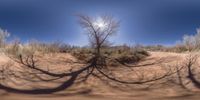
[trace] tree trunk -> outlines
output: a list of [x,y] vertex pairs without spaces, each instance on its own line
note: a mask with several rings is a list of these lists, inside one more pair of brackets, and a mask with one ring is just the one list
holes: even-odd
[[100,57],[100,46],[97,46],[97,50],[96,54],[97,52],[96,56],[99,57]]

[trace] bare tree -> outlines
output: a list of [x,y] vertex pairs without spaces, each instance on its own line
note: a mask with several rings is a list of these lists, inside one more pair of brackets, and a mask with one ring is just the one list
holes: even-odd
[[196,44],[195,45],[196,40],[195,42],[195,36],[191,35],[184,35],[183,38],[183,43],[189,51],[193,51],[191,50],[194,49],[194,48]]
[[6,38],[10,36],[10,32],[9,34],[7,31],[0,28],[0,47],[2,47],[4,45],[5,41]]
[[199,49],[200,45],[200,30],[198,27],[196,34],[192,35],[184,35],[183,38],[183,43],[186,48],[190,51],[193,49]]
[[110,45],[109,44],[108,38],[117,32],[117,31],[119,27],[119,21],[115,20],[113,16],[107,15],[103,15],[96,18],[91,17],[86,15],[78,15],[79,21],[79,23],[86,32],[87,33],[90,40],[91,46],[96,49],[95,50],[96,57],[99,57],[101,54],[101,48],[106,45]]

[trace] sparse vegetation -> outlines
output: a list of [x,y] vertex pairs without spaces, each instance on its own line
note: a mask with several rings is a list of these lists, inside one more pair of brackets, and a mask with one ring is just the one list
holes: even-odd
[[146,50],[153,51],[157,51],[172,52],[179,52],[177,53],[184,52],[199,51],[200,51],[200,29],[197,29],[197,31],[195,35],[185,35],[182,37],[182,41],[180,41],[180,43],[170,46],[166,47],[168,46],[159,45],[149,46],[140,46],[142,47],[146,49]]
[[6,41],[7,37],[11,36],[10,35],[9,31],[8,33],[7,30],[4,30],[0,28],[0,48],[5,46],[5,39]]
[[145,2],[140,0],[0,0],[0,100],[200,100],[200,28],[193,32],[196,27],[200,26],[200,0],[146,0]]
[[145,46],[141,47],[145,50],[150,51],[157,51],[166,52],[170,52],[181,53],[189,51],[185,45],[181,44],[177,44],[174,46],[169,46],[157,45],[149,46]]
[[[182,42],[173,46],[164,46],[160,45],[150,46],[141,46],[143,45],[129,46],[125,45],[119,46],[111,46],[108,41],[107,38],[116,32],[117,26],[118,28],[118,23],[113,20],[112,17],[104,16],[103,17],[105,21],[109,21],[114,24],[110,26],[111,33],[107,32],[97,31],[103,26],[92,26],[96,28],[89,35],[91,39],[90,41],[91,45],[87,47],[78,47],[65,44],[61,42],[44,43],[39,41],[30,41],[27,43],[21,43],[19,39],[15,40],[10,43],[5,43],[6,38],[10,35],[5,30],[0,33],[2,35],[1,40],[1,47],[8,56],[9,60],[13,62],[3,65],[0,70],[0,82],[0,88],[9,91],[17,93],[34,94],[49,94],[67,89],[73,85],[81,84],[82,83],[86,84],[90,77],[94,78],[95,81],[101,81],[110,86],[117,87],[119,88],[121,85],[126,86],[129,88],[134,85],[138,88],[143,88],[147,86],[153,86],[157,84],[163,83],[180,85],[180,86],[185,89],[189,87],[186,85],[190,83],[184,83],[184,81],[191,81],[195,88],[200,88],[200,82],[197,74],[198,70],[195,66],[199,56],[193,56],[189,55],[185,56],[186,59],[184,63],[171,66],[172,65],[167,66],[168,61],[164,58],[155,56],[151,57],[152,51],[175,52],[190,52],[199,50],[199,44],[198,40],[200,32],[193,36],[184,36]],[[37,88],[31,89],[27,89],[15,88],[6,83],[12,82],[15,84],[13,81],[9,81],[14,78],[36,84],[38,82],[46,83],[47,84],[59,80],[57,79],[66,78],[56,86],[58,87],[44,87],[34,86]],[[81,16],[81,24],[86,25],[85,20],[89,20],[89,23],[94,21],[92,19],[86,16]],[[47,56],[51,56],[53,58],[51,54],[55,54],[55,60],[50,60],[45,61],[41,60]],[[66,55],[74,57],[74,59],[64,58],[64,59],[59,55]],[[89,28],[89,32],[91,31],[91,26],[87,25],[83,28]],[[67,63],[71,68],[68,66],[64,68],[61,68]],[[51,65],[57,65],[55,66],[51,68]],[[11,66],[16,67],[12,69]],[[171,58],[170,59],[176,60],[176,59]],[[44,66],[46,67],[41,67],[40,65]],[[70,65],[76,65],[75,67]],[[56,66],[61,65],[62,67]]]
[[83,15],[78,15],[79,21],[79,23],[81,26],[86,32],[90,41],[90,44],[91,46],[94,50],[95,57],[101,57],[99,58],[104,57],[101,54],[101,49],[106,46],[109,46],[110,42],[109,44],[108,38],[114,34],[118,32],[117,31],[119,27],[119,23],[116,19],[115,20],[113,16],[108,15],[104,15],[97,17],[99,18],[95,18],[85,15],[81,14]]
[[[117,60],[123,63],[136,63],[148,56],[151,55],[148,52],[142,49],[130,48],[132,47],[125,46],[127,47],[121,46],[117,46],[115,47],[111,47],[103,48],[101,52],[101,55],[105,57],[105,58],[109,58],[107,62],[107,65],[117,66],[120,64],[115,61],[116,60]],[[89,48],[77,48],[73,50],[72,50],[71,54],[77,58],[78,60],[86,62],[90,62],[90,61],[94,56],[94,54],[93,49]]]

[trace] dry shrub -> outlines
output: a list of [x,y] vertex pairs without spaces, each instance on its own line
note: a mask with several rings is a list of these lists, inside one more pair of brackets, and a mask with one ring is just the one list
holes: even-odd
[[[13,42],[9,43],[2,49],[3,53],[4,53],[10,57],[18,58],[21,55],[25,57],[32,57],[32,55],[42,55],[46,54],[61,53],[65,53],[70,51],[71,50],[71,46],[60,42],[46,43],[44,43],[36,41],[30,41],[29,43],[23,44],[21,43],[19,39],[15,40]],[[1,52],[1,48],[0,50]]]
[[6,54],[13,55],[13,56],[17,56],[21,54],[22,52],[22,44],[21,46],[20,41],[16,40],[10,44],[6,44],[8,45],[5,47],[6,51]]
[[[179,44],[177,44],[173,46],[168,46],[158,45],[148,46],[144,46],[143,49],[150,51],[156,51],[167,52],[171,52],[180,53],[189,51],[185,45]],[[193,50],[195,50],[194,48]]]
[[29,56],[34,54],[36,52],[34,48],[32,48],[29,46],[25,46],[21,44],[20,43],[20,42],[15,41],[14,43],[10,44],[7,45],[5,49],[6,49],[6,54],[9,55],[13,56],[14,57],[19,57],[21,55],[25,56]]
[[62,44],[61,42],[45,43],[40,42],[36,41],[30,41],[29,43],[25,44],[21,44],[19,40],[15,40],[15,41],[11,43],[6,45],[5,50],[7,54],[12,55],[18,57],[16,56],[23,55],[32,55],[36,53],[43,54],[54,53],[58,53],[69,52],[69,51],[71,48],[72,47],[66,44]]
[[117,58],[120,62],[129,63],[135,63],[139,61],[149,55],[146,51],[137,51],[133,52],[129,54],[123,54],[118,56]]
[[5,41],[10,35],[10,33],[6,30],[4,30],[0,28],[0,48],[4,48],[5,46]]
[[86,48],[73,48],[75,49],[71,50],[71,54],[77,58],[78,60],[83,61],[87,63],[91,60],[90,59],[94,58],[93,57],[93,54],[92,49]]
[[183,36],[181,41],[178,41],[179,43],[170,47],[168,47],[161,45],[149,46],[143,47],[146,49],[152,51],[158,51],[171,52],[175,52],[179,53],[182,52],[195,51],[199,51],[200,49],[200,30],[198,27],[196,34],[192,35],[188,35],[186,34]]
[[188,49],[183,45],[176,45],[172,47],[170,47],[165,51],[168,52],[173,52],[180,53],[188,51]]
[[[106,61],[106,62],[107,65],[116,66],[120,64],[116,61],[118,61],[122,63],[136,63],[142,59],[143,59],[148,56],[149,56],[149,53],[146,51],[141,49],[122,47],[118,46],[120,47],[115,47],[103,48],[101,53],[103,57],[108,58]],[[91,58],[94,57],[94,54],[92,49],[88,48],[78,48],[74,49],[71,53],[74,57],[75,56],[78,60],[83,61],[87,63],[90,62]]]
[[59,52],[59,48],[60,44],[59,42],[49,43],[43,43],[36,41],[31,41],[26,45],[29,47],[35,50],[36,51],[43,53],[55,53]]

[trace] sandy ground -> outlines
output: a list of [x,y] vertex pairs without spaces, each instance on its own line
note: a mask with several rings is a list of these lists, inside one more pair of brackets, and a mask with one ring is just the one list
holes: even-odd
[[[113,82],[104,82],[91,76],[87,82],[79,85],[74,84],[72,87],[63,91],[50,94],[33,95],[27,94],[13,93],[5,91],[0,89],[0,100],[199,100],[200,94],[199,90],[190,85],[186,86],[190,89],[189,91],[180,87],[180,86],[171,83],[167,84],[161,83],[164,81],[157,82],[149,88],[144,88],[147,86],[135,85],[128,85],[120,84]],[[138,67],[134,69],[137,71],[141,70],[145,72],[145,75],[151,76],[151,72],[156,72],[163,73],[164,71],[162,66],[167,66],[174,67],[171,65],[181,64],[184,60],[188,54],[186,53],[177,53],[155,52],[151,52],[151,56],[147,57],[145,60],[141,61],[138,65],[151,64],[143,67],[145,68]],[[85,66],[82,64],[71,63],[78,61],[74,57],[68,54],[53,54],[51,55],[40,55],[38,58],[38,66],[43,66],[40,68],[54,72],[63,72],[68,70],[72,67],[81,66]],[[28,81],[22,81],[18,79],[14,80],[20,83],[22,82],[26,85],[16,85],[9,83],[8,85],[15,88],[24,89],[29,89],[33,87],[39,86],[44,87],[51,87],[55,86],[61,82],[66,79],[57,80],[55,83],[42,82],[32,83]],[[122,68],[110,68],[115,72],[118,77],[122,77],[123,80],[129,80],[128,76],[133,76],[137,73],[129,70],[122,67]],[[2,66],[13,61],[5,55],[1,54],[0,59],[0,65]],[[15,65],[16,66],[11,69],[20,70],[19,65]],[[149,64],[153,62],[158,62],[160,63]]]

